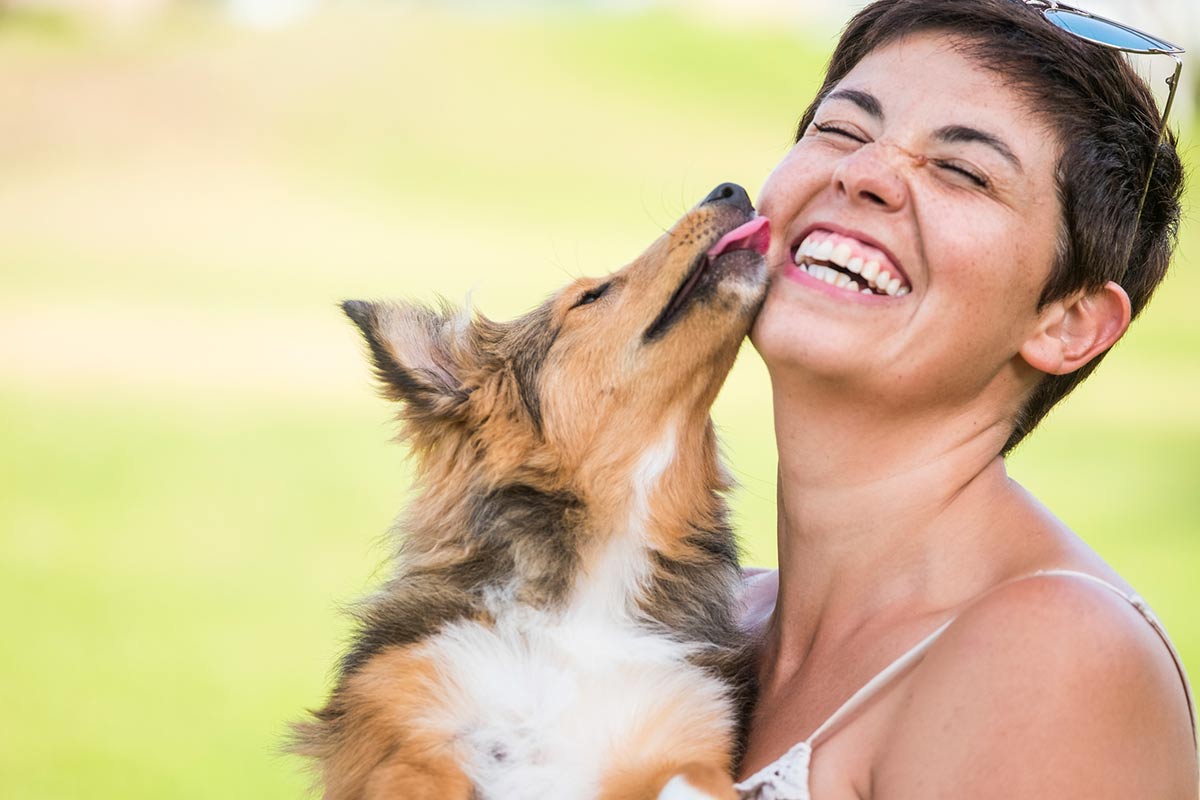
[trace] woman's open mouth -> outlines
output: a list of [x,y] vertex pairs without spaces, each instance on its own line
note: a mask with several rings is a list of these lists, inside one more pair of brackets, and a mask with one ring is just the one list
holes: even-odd
[[884,252],[855,238],[822,229],[815,229],[793,248],[792,257],[797,269],[836,288],[868,295],[901,297],[911,292],[911,286],[903,273]]

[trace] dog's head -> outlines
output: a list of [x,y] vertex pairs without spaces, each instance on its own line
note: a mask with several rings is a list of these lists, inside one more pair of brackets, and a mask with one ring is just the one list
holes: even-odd
[[630,265],[601,279],[581,279],[564,288],[533,311],[511,322],[499,323],[450,308],[394,303],[345,302],[342,307],[364,334],[385,395],[401,403],[406,435],[428,468],[436,461],[475,465],[490,484],[521,482],[537,486],[590,474],[593,480],[608,470],[635,463],[639,452],[666,433],[706,427],[708,410],[763,299],[768,221],[756,216],[745,191],[731,184],[722,184]]

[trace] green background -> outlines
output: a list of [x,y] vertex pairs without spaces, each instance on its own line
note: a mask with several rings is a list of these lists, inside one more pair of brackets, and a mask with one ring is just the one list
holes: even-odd
[[[271,33],[237,30],[196,9],[123,31],[44,17],[0,17],[0,565],[2,617],[0,775],[11,798],[296,797],[308,784],[296,760],[277,754],[286,723],[320,702],[348,625],[339,608],[371,587],[381,574],[387,527],[406,497],[406,467],[385,405],[374,393],[355,334],[334,307],[345,297],[465,297],[494,318],[516,315],[572,277],[620,267],[715,184],[736,179],[754,194],[785,150],[832,42],[828,31],[764,25],[732,27],[670,15],[463,15],[356,6]],[[1156,606],[1193,672],[1200,671],[1198,472],[1198,232],[1190,205],[1175,269],[1146,315],[1100,370],[1011,460],[1011,472],[1106,556]],[[714,412],[740,489],[734,499],[748,563],[773,564],[774,458],[766,377],[747,347]]]

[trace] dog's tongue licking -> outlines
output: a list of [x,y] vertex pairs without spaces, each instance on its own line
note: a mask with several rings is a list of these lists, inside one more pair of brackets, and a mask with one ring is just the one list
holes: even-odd
[[761,255],[765,255],[768,248],[770,236],[770,224],[768,218],[757,216],[755,218],[724,235],[707,253],[709,258],[713,259],[727,252],[739,250],[753,250]]

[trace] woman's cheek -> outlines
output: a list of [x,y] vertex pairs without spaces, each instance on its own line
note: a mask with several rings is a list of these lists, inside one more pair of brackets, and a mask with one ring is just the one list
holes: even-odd
[[774,365],[788,361],[788,353],[794,349],[795,345],[790,339],[791,328],[788,323],[788,310],[778,295],[777,288],[768,289],[767,297],[751,328],[749,336],[752,344],[769,369]]
[[769,217],[772,221],[777,236],[786,236],[785,227],[819,186],[822,172],[828,173],[829,169],[813,162],[812,155],[802,141],[796,144],[768,176],[763,186],[756,206],[760,214]]

